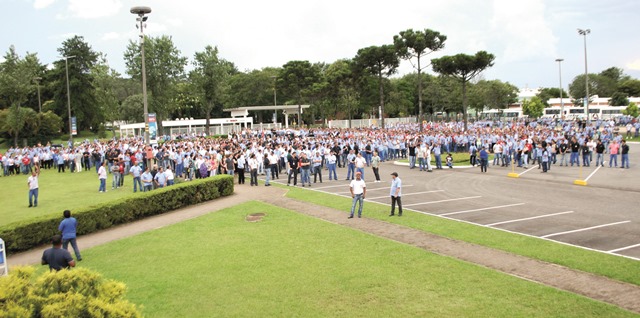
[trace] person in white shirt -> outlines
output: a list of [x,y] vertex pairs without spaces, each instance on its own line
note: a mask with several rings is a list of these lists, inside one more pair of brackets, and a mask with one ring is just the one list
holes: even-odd
[[171,186],[174,185],[174,179],[175,177],[170,166],[169,165],[164,173],[167,181],[167,186]]
[[100,181],[99,192],[106,192],[106,186],[107,172],[105,167],[107,163],[106,159],[105,161],[102,162],[102,164],[98,170],[99,180]]
[[40,171],[38,167],[34,167],[36,168],[32,171],[32,175],[28,178],[29,194],[29,206],[27,207],[37,207],[38,203],[38,192],[39,186],[38,182],[39,172]]
[[357,156],[355,159],[355,164],[356,172],[360,172],[361,174],[362,179],[364,179],[364,169],[367,163],[365,158],[363,157],[361,152],[358,152]]
[[365,182],[362,178],[362,175],[359,171],[355,173],[356,178],[350,182],[350,191],[353,199],[349,218],[353,218],[355,209],[356,203],[359,203],[358,214],[358,218],[361,218],[364,200],[366,196],[366,186]]

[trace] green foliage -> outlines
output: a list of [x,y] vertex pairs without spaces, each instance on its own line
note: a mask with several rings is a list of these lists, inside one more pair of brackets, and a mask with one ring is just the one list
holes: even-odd
[[41,317],[45,318],[64,317],[142,317],[139,308],[124,298],[126,287],[123,283],[105,279],[98,273],[85,268],[80,268],[55,272],[47,272],[36,278],[34,274],[36,270],[32,267],[14,267],[8,276],[0,278],[0,317]]
[[540,98],[536,96],[534,96],[529,100],[525,100],[522,105],[523,114],[527,115],[532,118],[538,118],[542,116],[543,114],[545,105],[544,104]]
[[626,115],[633,117],[638,117],[640,114],[637,104],[633,102],[632,102],[623,110],[623,114]]
[[640,96],[640,80],[636,79],[627,79],[620,82],[619,82],[618,86],[618,90],[621,92],[625,93],[629,96],[637,97]]
[[627,94],[623,92],[614,92],[609,101],[609,105],[614,106],[624,106],[629,104],[629,100]]
[[470,90],[470,106],[478,111],[482,111],[485,107],[491,109],[505,109],[508,105],[517,102],[518,88],[508,82],[504,83],[498,80],[486,81],[488,80],[482,80],[472,86]]
[[394,45],[400,57],[408,60],[415,58],[417,63],[412,65],[417,71],[418,75],[417,79],[418,89],[418,96],[419,122],[423,117],[423,79],[420,75],[423,69],[429,65],[421,65],[421,58],[426,55],[444,48],[447,36],[439,33],[440,32],[428,29],[415,31],[408,29],[408,30],[399,32],[399,35],[394,36]]
[[[145,37],[144,42],[146,77],[146,81],[149,92],[154,96],[153,100],[149,100],[149,113],[155,112],[157,115],[159,133],[162,133],[161,121],[169,118],[174,106],[171,102],[176,83],[184,77],[184,68],[187,64],[187,58],[182,56],[180,51],[174,44],[170,36],[163,35],[159,37]],[[130,41],[124,53],[124,57],[128,74],[137,80],[141,80],[141,52],[139,44],[133,41]]]
[[[551,98],[560,98],[561,94],[561,92],[559,88],[555,88],[551,87],[553,88],[542,88],[540,91],[536,96],[538,96],[541,100],[547,107],[549,106],[548,101]],[[569,96],[563,89],[562,92],[562,96],[563,98],[567,98],[567,102]]]
[[469,81],[487,68],[493,66],[495,58],[495,56],[485,51],[478,51],[475,55],[459,54],[452,56],[446,56],[432,60],[433,70],[436,72],[446,76],[452,76],[462,83],[462,90],[463,104],[462,102],[464,126],[466,131],[467,125],[467,99],[466,86]]
[[379,126],[384,127],[384,119],[386,115],[384,102],[385,98],[384,93],[383,79],[391,75],[396,73],[400,61],[398,53],[393,45],[383,45],[381,46],[372,46],[364,48],[358,50],[357,54],[354,59],[355,66],[358,70],[359,73],[367,73],[373,76],[376,76],[378,80],[379,100],[379,105],[381,108],[381,113],[382,121]]
[[[290,61],[284,64],[277,77],[277,87],[294,99],[295,104],[299,105],[298,113],[301,114],[302,110],[300,107],[309,96],[310,90],[313,86],[320,78],[320,67],[316,64],[312,64],[308,61]],[[298,117],[298,125],[302,125],[304,123]]]
[[[134,197],[130,197],[114,202],[110,202],[73,212],[79,223],[78,231],[79,235],[87,234],[119,224],[131,222],[146,217],[164,213],[180,208],[215,199],[221,196],[227,196],[233,193],[233,177],[224,175],[179,184],[174,186],[143,193]],[[10,224],[0,228],[0,236],[5,240],[7,249],[12,252],[30,249],[50,241],[51,236],[57,233],[58,224],[60,220],[58,215],[50,215],[31,220]]]

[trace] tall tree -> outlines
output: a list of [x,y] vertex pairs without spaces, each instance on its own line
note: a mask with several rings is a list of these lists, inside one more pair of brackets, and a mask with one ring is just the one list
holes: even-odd
[[456,78],[462,85],[463,105],[463,117],[465,131],[467,128],[467,104],[466,87],[468,82],[488,67],[493,66],[493,62],[496,56],[485,51],[478,51],[475,55],[459,54],[452,56],[446,56],[436,59],[432,59],[433,68],[435,72]]
[[377,77],[378,81],[379,97],[379,111],[381,119],[380,127],[384,127],[384,119],[385,115],[384,104],[384,96],[383,79],[395,73],[399,65],[399,57],[393,45],[383,45],[381,46],[372,46],[365,48],[359,49],[354,60],[357,67],[366,72]]
[[622,92],[616,92],[614,93],[613,93],[610,100],[609,101],[609,105],[614,106],[627,106],[629,103],[628,95],[626,93]]
[[28,109],[23,107],[29,93],[36,89],[33,83],[33,79],[40,73],[43,68],[35,54],[28,54],[23,58],[17,54],[14,46],[11,46],[5,55],[4,60],[0,65],[0,99],[6,100],[9,111],[3,130],[9,131],[14,138],[14,145],[17,145],[20,133],[26,125],[31,113],[33,113],[33,109]]
[[277,87],[281,88],[285,93],[295,99],[295,102],[298,106],[298,125],[303,126],[302,115],[302,104],[305,100],[306,94],[311,87],[320,79],[320,70],[318,65],[314,65],[307,61],[290,61],[283,65],[277,78]]
[[[237,71],[233,63],[218,57],[219,52],[217,47],[207,45],[204,51],[195,53],[193,64],[195,68],[189,75],[190,79],[196,86],[198,95],[200,95],[203,109],[206,118],[205,129],[207,134],[209,134],[211,113],[213,111],[216,104],[221,105],[221,95],[222,83],[230,76]],[[221,107],[218,112],[219,116],[222,112]]]
[[[97,63],[93,66],[91,71],[94,77],[93,85],[95,92],[95,98],[98,109],[100,109],[100,115],[101,119],[112,122],[116,121],[120,119],[119,106],[119,102],[116,91],[118,86],[118,81],[121,75],[113,69],[109,67],[106,58],[103,54],[99,54]],[[100,126],[99,131],[103,131],[104,127],[103,120],[100,120],[98,125]],[[112,126],[113,136],[115,136],[115,130]]]
[[[58,115],[67,123],[64,127],[66,132],[69,133],[68,101],[67,90],[66,67],[68,64],[68,69],[71,116],[77,118],[77,124],[78,130],[83,130],[91,128],[97,128],[102,122],[102,113],[97,104],[95,98],[93,67],[97,63],[98,55],[84,39],[82,36],[75,36],[64,41],[58,51],[61,59],[54,62],[54,67],[45,78],[47,82],[51,83],[49,87],[53,90],[53,107]],[[64,57],[68,57],[66,66]]]
[[426,55],[444,48],[447,37],[439,32],[428,29],[415,31],[408,29],[409,30],[399,32],[399,35],[394,36],[394,45],[400,57],[411,61],[414,57],[416,60],[416,64],[411,64],[417,71],[418,75],[417,79],[418,85],[418,104],[419,114],[416,121],[421,122],[423,119],[423,102],[422,93],[423,79],[421,75],[422,70],[428,67],[430,65],[421,65],[421,58]]
[[618,91],[625,93],[629,96],[638,97],[640,97],[640,80],[636,79],[625,79],[618,83]]
[[[172,109],[171,101],[172,93],[176,85],[184,76],[184,68],[187,64],[187,58],[182,56],[180,51],[175,46],[170,36],[163,35],[159,37],[145,37],[144,45],[145,47],[145,64],[147,75],[147,86],[152,98],[149,104],[149,112],[155,112],[157,117],[159,133],[163,134],[162,120],[167,119]],[[140,47],[137,42],[130,41],[124,54],[125,61],[127,70],[127,74],[138,80],[141,80],[141,62]]]
[[532,118],[538,118],[542,116],[544,111],[545,106],[540,98],[536,96],[535,96],[530,99],[523,101],[522,108],[523,114],[527,115]]

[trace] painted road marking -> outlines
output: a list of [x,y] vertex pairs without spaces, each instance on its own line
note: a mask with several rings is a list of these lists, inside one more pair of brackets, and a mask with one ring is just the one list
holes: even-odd
[[481,198],[481,196],[473,196],[471,197],[465,197],[450,199],[441,200],[435,201],[431,201],[419,203],[403,205],[403,207],[415,206],[419,205],[436,204],[434,203],[448,202],[452,201],[463,200],[472,199]]
[[[427,191],[412,193],[404,194],[400,197],[405,197],[405,196],[422,194],[440,192],[444,192],[444,190],[433,190],[431,191]],[[366,199],[368,200],[372,200],[386,198],[390,198],[390,195],[386,195],[388,196],[384,196],[369,198]],[[410,206],[408,205],[402,205],[405,206]]]
[[518,176],[520,176],[526,173],[527,172],[528,172],[536,168],[535,164],[534,166],[533,166],[530,168],[521,173],[518,174]]
[[492,226],[504,224],[517,222],[530,220],[554,216],[573,213],[575,211],[565,211],[567,212],[562,212],[537,216],[533,217],[524,218],[507,221],[492,223],[493,224],[488,224],[485,226]]
[[640,244],[634,244],[636,245],[632,245],[615,249],[607,251],[607,252],[612,253],[618,252],[623,250],[632,249],[630,248],[640,247]]
[[589,180],[601,167],[602,169],[602,165],[598,166],[586,179],[584,179],[585,182]]
[[620,221],[622,222],[618,222],[600,225],[586,228],[568,231],[555,233],[550,234],[542,236],[540,237],[545,238],[566,234],[567,234],[589,230],[599,228],[616,225],[623,224],[631,222],[632,221]]
[[526,203],[516,203],[518,204],[513,204],[498,206],[489,207],[476,209],[470,210],[459,211],[446,213],[444,214],[440,214],[438,215],[445,216],[459,214],[473,212],[486,210],[503,208],[508,207],[523,205]]

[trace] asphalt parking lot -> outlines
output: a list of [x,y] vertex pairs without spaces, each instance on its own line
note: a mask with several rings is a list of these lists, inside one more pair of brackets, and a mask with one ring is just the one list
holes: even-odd
[[[536,166],[532,169],[516,168],[519,178],[506,177],[512,168],[489,166],[488,173],[481,173],[479,168],[468,168],[435,170],[431,174],[387,161],[381,165],[380,172],[383,183],[373,183],[371,168],[365,169],[365,180],[367,184],[367,201],[390,204],[389,194],[390,172],[397,171],[403,183],[402,200],[404,208],[414,211],[549,240],[640,260],[640,181],[640,164],[640,144],[630,144],[630,169],[609,168],[606,155],[604,167],[565,167],[553,166],[548,173],[540,173]],[[346,169],[338,169],[338,180],[315,184],[309,189],[349,197]],[[575,179],[587,180],[587,186],[573,185]],[[273,181],[287,182],[282,179]]]

